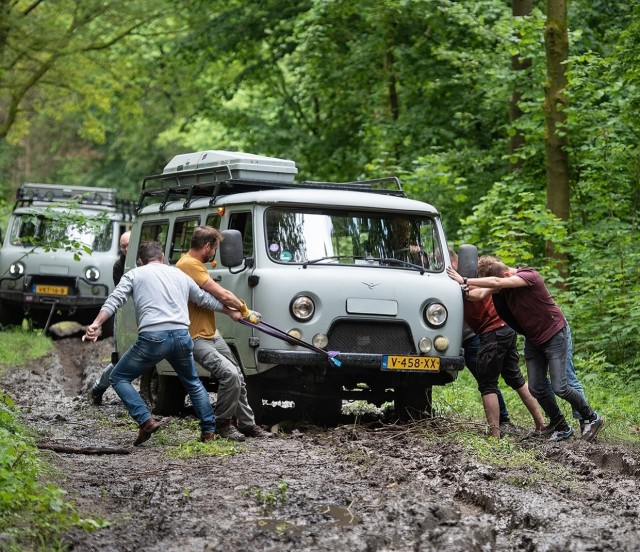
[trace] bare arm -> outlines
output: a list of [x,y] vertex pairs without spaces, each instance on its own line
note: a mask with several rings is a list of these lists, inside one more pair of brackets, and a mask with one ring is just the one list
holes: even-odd
[[488,288],[497,291],[501,289],[510,288],[525,287],[529,285],[524,279],[517,275],[513,275],[506,277],[493,277],[471,278],[464,278],[457,273],[452,267],[447,267],[447,275],[460,284],[466,284],[475,288]]
[[230,291],[224,288],[210,278],[200,287],[212,295],[228,308],[237,310],[241,309],[243,305],[243,301],[238,298]]

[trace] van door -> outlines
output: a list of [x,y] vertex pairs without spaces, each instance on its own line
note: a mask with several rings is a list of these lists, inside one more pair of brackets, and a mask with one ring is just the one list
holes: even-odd
[[[240,357],[243,368],[249,373],[256,367],[255,350],[249,347],[249,340],[253,333],[252,329],[234,321],[227,316],[218,314],[216,318],[217,327],[223,337],[230,345],[234,344]],[[210,214],[206,223],[221,230],[234,229],[240,231],[243,237],[243,252],[245,259],[254,259],[254,238],[252,210],[242,209],[244,210],[230,211],[221,219],[216,214]],[[253,272],[253,267],[240,271],[242,267],[233,267],[231,271],[220,263],[218,252],[216,258],[216,266],[210,269],[211,278],[223,287],[234,293],[238,297],[245,300],[251,309],[254,301],[253,290],[249,283],[249,279]]]

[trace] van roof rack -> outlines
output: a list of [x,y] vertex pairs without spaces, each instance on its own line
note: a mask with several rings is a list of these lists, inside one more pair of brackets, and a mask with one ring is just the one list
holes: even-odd
[[131,200],[117,199],[115,188],[92,187],[71,185],[34,183],[24,183],[16,192],[16,200],[14,208],[34,206],[34,204],[51,203],[63,203],[69,201],[73,201],[85,207],[93,207],[121,213],[125,220],[131,220],[135,212],[135,202]]
[[[193,199],[201,197],[209,197],[211,206],[218,196],[255,191],[286,189],[327,189],[357,191],[398,196],[405,196],[398,178],[394,176],[367,180],[341,183],[332,182],[303,181],[299,183],[265,179],[252,179],[249,171],[242,171],[237,175],[234,165],[218,165],[214,167],[168,172],[146,177],[143,181],[136,212],[142,209],[149,198],[156,199],[148,204],[161,202],[161,212],[169,201],[184,198],[184,208],[188,207]],[[261,176],[265,177],[265,171],[259,170]]]

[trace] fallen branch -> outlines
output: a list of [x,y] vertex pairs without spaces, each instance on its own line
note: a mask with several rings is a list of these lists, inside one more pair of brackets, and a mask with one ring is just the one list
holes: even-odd
[[131,454],[129,449],[105,447],[76,447],[56,444],[38,443],[36,445],[38,449],[51,450],[57,452],[77,454],[88,454],[92,455],[113,454]]

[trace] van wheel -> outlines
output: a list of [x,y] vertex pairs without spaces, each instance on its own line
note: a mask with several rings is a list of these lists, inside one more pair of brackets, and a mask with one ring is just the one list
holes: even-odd
[[247,400],[254,414],[255,420],[258,425],[263,424],[265,416],[263,404],[262,382],[259,375],[253,375],[255,376],[245,377],[245,384],[247,392]]
[[186,393],[178,377],[159,375],[155,367],[143,373],[140,379],[140,392],[142,397],[148,405],[153,414],[165,416],[170,416],[179,414],[184,408],[184,401]]
[[417,420],[432,417],[433,412],[432,403],[432,387],[417,386],[410,388],[399,388],[395,390],[394,398],[395,416],[399,419],[404,421]]
[[0,303],[0,325],[3,329],[9,326],[21,326],[24,318],[24,314],[21,307],[12,307],[5,303]]
[[296,408],[304,419],[308,420],[315,425],[326,427],[335,427],[340,422],[342,410],[342,400],[338,397],[302,397],[295,400]]

